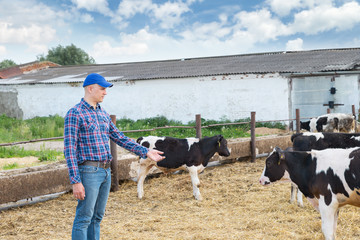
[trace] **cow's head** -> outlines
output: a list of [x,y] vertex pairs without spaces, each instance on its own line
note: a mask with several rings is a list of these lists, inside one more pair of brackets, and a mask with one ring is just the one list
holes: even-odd
[[300,121],[300,129],[304,129],[305,130],[310,131],[310,121],[308,121],[304,122]]
[[273,151],[270,153],[265,162],[265,167],[259,181],[260,181],[260,184],[265,185],[266,185],[279,180],[284,177],[286,171],[285,170],[285,156],[284,151],[279,148],[280,147],[275,147]]
[[224,157],[230,156],[230,152],[227,146],[227,141],[222,135],[218,135],[217,138],[217,151],[220,156],[226,156]]

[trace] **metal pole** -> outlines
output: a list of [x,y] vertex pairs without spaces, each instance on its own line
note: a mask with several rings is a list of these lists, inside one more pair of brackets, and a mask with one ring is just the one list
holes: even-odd
[[255,131],[255,118],[256,112],[251,112],[251,162],[255,162],[256,156],[256,148]]
[[199,138],[199,140],[202,136],[201,129],[201,114],[196,114],[196,138]]
[[300,133],[300,110],[298,109],[296,109],[296,133]]
[[[117,148],[117,147],[116,143],[111,140],[110,141],[110,148],[112,157],[111,166],[111,191],[114,192],[118,191],[119,190],[119,186],[118,167]],[[110,115],[112,121],[116,126],[116,115]]]

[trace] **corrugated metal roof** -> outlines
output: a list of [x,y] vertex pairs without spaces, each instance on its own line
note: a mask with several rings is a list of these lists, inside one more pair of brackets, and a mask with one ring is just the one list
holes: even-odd
[[360,66],[360,48],[349,48],[347,49],[331,49],[304,51],[278,52],[251,54],[224,56],[156,61],[127,63],[111,64],[85,65],[54,67],[8,79],[0,80],[0,84],[11,84],[75,82],[82,82],[88,74],[94,72],[102,74],[109,81],[141,80],[154,79],[194,77],[221,75],[244,74],[281,73],[301,73],[308,74],[316,72],[343,71],[347,71],[354,70]]

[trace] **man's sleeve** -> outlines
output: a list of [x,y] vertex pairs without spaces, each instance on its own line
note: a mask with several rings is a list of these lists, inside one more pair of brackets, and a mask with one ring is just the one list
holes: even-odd
[[142,158],[147,158],[146,154],[149,150],[149,149],[137,143],[132,139],[126,136],[120,131],[119,130],[111,120],[110,122],[110,138],[118,145],[124,148],[129,151],[133,152],[134,153]]
[[76,153],[78,136],[79,130],[79,117],[78,113],[74,110],[70,110],[67,114],[65,118],[64,127],[64,155],[67,163],[70,181],[71,184],[78,183],[82,182],[81,181],[79,172],[78,167],[77,157]]

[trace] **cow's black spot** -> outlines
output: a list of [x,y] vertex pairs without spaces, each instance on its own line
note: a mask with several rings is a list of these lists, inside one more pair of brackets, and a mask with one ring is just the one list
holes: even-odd
[[150,143],[146,141],[142,143],[142,146],[149,148],[150,147]]

